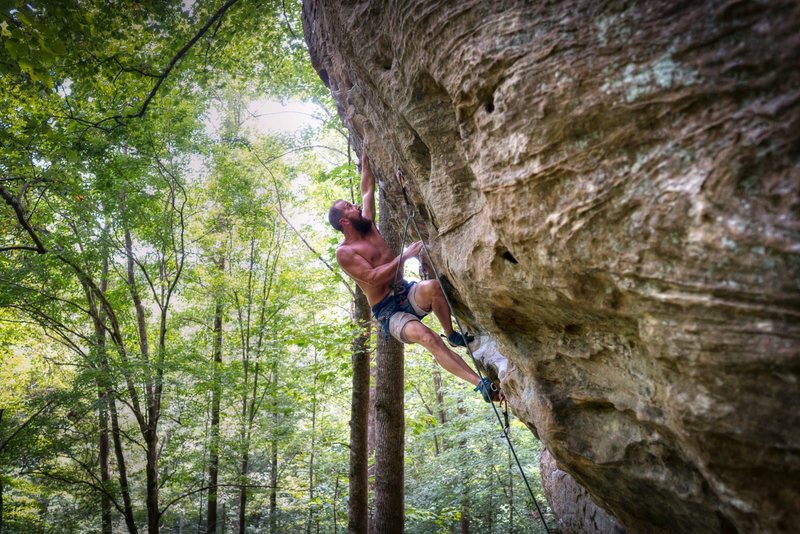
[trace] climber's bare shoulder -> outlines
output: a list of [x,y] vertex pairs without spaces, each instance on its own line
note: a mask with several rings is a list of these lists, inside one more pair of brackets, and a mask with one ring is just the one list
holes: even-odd
[[336,259],[341,267],[361,288],[371,305],[377,303],[388,292],[388,284],[377,280],[379,273],[375,270],[383,265],[392,261],[394,256],[375,228],[374,233],[381,242],[377,242],[369,236],[343,243],[336,249]]

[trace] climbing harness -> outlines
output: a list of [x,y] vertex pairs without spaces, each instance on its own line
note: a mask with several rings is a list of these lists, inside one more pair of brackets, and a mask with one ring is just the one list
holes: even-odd
[[[405,186],[405,178],[398,168],[395,174],[400,184],[403,195],[409,214],[405,224],[402,242],[400,248],[401,254],[408,234],[409,223],[412,222],[436,278],[442,288],[442,292],[448,305],[451,315],[455,320],[458,331],[466,338],[466,333],[455,311],[451,301],[444,288],[442,280],[416,221],[416,212],[408,197]],[[501,420],[500,412],[494,402],[489,402],[502,429],[502,433],[513,456],[529,494],[535,506],[546,533],[551,534],[540,507],[521,464],[510,438],[509,431],[509,420],[507,400],[505,400],[505,410],[503,404],[501,400],[501,409],[504,416]],[[466,348],[479,377],[483,382],[484,376],[468,343]],[[398,264],[395,279],[399,273],[400,264]]]

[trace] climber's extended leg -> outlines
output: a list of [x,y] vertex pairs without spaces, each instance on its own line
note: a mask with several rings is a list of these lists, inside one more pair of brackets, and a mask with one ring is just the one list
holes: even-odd
[[437,334],[436,334],[418,320],[411,320],[403,327],[401,335],[404,341],[420,344],[432,353],[439,365],[452,374],[476,386],[480,383],[480,378],[463,360],[460,356],[448,348]]
[[468,338],[465,343],[460,333],[454,331],[448,303],[438,280],[426,280],[418,283],[415,288],[413,296],[415,305],[427,313],[432,311],[439,321],[451,345],[458,346],[465,346],[472,341],[472,336],[467,335]]

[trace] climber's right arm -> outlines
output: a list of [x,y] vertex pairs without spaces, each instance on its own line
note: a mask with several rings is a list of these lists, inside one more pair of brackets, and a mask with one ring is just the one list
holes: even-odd
[[375,179],[370,167],[369,159],[365,149],[362,153],[361,162],[361,172],[362,217],[374,221],[375,215]]

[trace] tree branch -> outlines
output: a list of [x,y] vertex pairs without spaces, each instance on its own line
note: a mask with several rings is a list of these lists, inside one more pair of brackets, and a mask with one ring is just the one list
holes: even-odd
[[7,438],[0,444],[0,453],[7,447],[8,443],[35,419],[39,415],[56,402],[51,400],[49,401],[37,411],[33,414],[21,425]]
[[99,486],[89,481],[72,479],[45,471],[38,470],[30,471],[30,474],[35,474],[68,484],[76,485],[80,484],[85,485],[98,492],[107,495],[119,513],[124,515],[124,511],[111,493],[101,486]]
[[320,148],[336,152],[346,157],[347,155],[346,153],[338,149],[331,147],[323,145],[304,145],[306,146],[295,147],[278,155],[265,160],[262,164],[263,165],[270,163],[279,159],[286,155],[299,151]]
[[285,0],[282,0],[282,6],[284,19],[289,30],[293,38],[297,39],[297,36],[293,30],[289,21],[286,11],[286,5]]
[[[169,501],[159,512],[159,517],[166,513],[167,509],[179,501],[187,497],[202,491],[208,490],[211,486],[206,485],[186,492]],[[217,484],[216,487],[252,488],[268,488],[271,486],[260,484]]]
[[40,250],[35,247],[29,246],[10,246],[6,247],[0,247],[0,252],[10,251],[17,250],[24,250],[38,252]]
[[35,231],[26,219],[21,205],[18,198],[14,197],[12,193],[0,185],[0,195],[5,200],[6,204],[10,206],[14,212],[19,223],[29,235],[36,246],[35,251],[40,254],[46,253],[47,249]]
[[139,118],[144,116],[148,106],[154,97],[160,87],[172,70],[191,48],[229,8],[233,6],[238,0],[227,0],[185,46],[178,51],[158,78],[157,82],[143,103],[139,112],[135,114],[126,116],[125,118]]
[[313,247],[303,236],[299,231],[289,220],[283,212],[279,189],[276,177],[254,150],[247,143],[246,147],[271,177],[276,191],[277,207],[278,214],[281,218],[299,238],[311,252],[315,254],[320,261],[335,275],[339,278],[353,297],[355,299],[355,293],[350,285],[339,272],[332,267]]
[[[56,252],[55,257],[62,262],[72,268],[79,280],[89,288],[99,301],[111,323],[111,328],[109,332],[123,359],[127,365],[127,357],[124,347],[124,341],[118,319],[114,308],[106,298],[104,292],[100,290],[90,276],[77,264],[63,254]],[[18,199],[0,185],[0,195],[14,211],[19,223],[24,227],[34,242],[38,253],[43,254],[49,252],[27,221]],[[145,430],[146,422],[139,409],[139,404],[135,389],[128,373],[124,373],[133,405],[136,409],[134,413],[141,428]]]
[[121,67],[121,70],[128,71],[132,70],[146,76],[154,78],[157,80],[150,92],[147,96],[138,112],[125,114],[117,114],[100,120],[95,122],[85,120],[75,116],[70,111],[70,118],[88,126],[108,131],[111,129],[102,127],[102,125],[107,122],[112,121],[116,122],[117,126],[124,125],[125,120],[143,117],[152,101],[160,88],[171,72],[200,38],[207,33],[217,20],[219,20],[229,8],[233,6],[238,0],[227,0],[198,31],[171,59],[165,68],[160,74],[156,75],[134,69],[130,69]]

